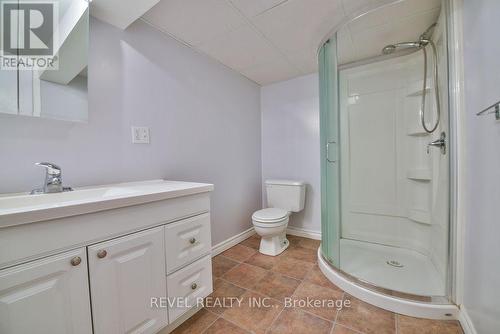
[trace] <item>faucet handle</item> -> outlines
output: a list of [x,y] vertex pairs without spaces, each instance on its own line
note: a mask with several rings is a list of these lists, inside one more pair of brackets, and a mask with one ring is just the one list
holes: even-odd
[[48,175],[55,176],[59,176],[61,173],[61,168],[58,166],[52,163],[48,162],[38,162],[34,164],[37,166],[44,167],[46,170]]

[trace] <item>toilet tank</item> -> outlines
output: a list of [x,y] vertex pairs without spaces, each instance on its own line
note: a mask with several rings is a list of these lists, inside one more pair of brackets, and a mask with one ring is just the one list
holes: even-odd
[[286,210],[290,212],[298,212],[303,210],[305,201],[305,191],[306,187],[305,182],[289,180],[267,180],[265,183],[268,207],[278,208]]

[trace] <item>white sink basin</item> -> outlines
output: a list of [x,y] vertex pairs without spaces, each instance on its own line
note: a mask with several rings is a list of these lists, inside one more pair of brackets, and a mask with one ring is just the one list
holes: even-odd
[[93,187],[77,188],[73,191],[60,193],[32,195],[28,194],[8,194],[0,196],[0,228],[43,220],[54,219],[75,215],[99,211],[134,205],[214,190],[213,185],[208,184],[159,180],[151,180],[153,181],[135,182]]
[[121,188],[100,188],[96,189],[78,189],[74,191],[68,192],[49,194],[32,195],[26,194],[0,197],[0,213],[6,213],[12,211],[22,211],[38,207],[61,205],[65,205],[69,202],[74,202],[85,201],[90,199],[94,199],[125,195],[134,193],[133,189]]

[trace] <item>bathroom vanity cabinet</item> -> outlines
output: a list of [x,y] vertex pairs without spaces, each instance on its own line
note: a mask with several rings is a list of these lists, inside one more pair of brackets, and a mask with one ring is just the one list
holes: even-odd
[[[212,293],[210,216],[210,193],[212,185],[175,182],[175,191],[169,194],[169,185],[156,181],[158,185],[139,195],[124,197],[123,193],[108,200],[115,204],[107,203],[98,210],[76,215],[72,215],[50,219],[26,223],[6,224],[0,213],[0,269],[0,308],[0,333],[16,334],[35,333],[115,334],[128,333],[156,333],[180,318],[196,301]],[[117,206],[110,209],[103,209],[106,205]],[[158,195],[158,191],[163,191],[163,195]]]

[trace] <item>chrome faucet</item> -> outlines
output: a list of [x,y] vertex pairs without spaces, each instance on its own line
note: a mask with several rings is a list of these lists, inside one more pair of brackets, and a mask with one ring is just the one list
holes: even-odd
[[440,148],[441,152],[443,155],[446,154],[446,133],[444,132],[442,132],[439,139],[438,139],[427,144],[427,154],[431,153],[430,152],[430,147],[436,147]]
[[63,187],[62,178],[62,173],[61,168],[56,165],[52,163],[46,162],[39,162],[34,165],[45,168],[46,172],[44,184],[43,188],[39,189],[35,189],[31,191],[31,194],[38,194],[57,193],[66,191],[70,191],[74,190],[70,187]]

